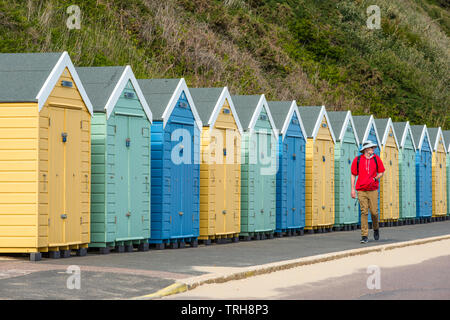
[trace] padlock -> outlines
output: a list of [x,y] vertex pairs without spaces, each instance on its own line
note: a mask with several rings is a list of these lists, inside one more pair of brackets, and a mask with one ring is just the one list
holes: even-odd
[[68,133],[64,132],[62,134],[62,141],[63,143],[67,142],[67,134]]

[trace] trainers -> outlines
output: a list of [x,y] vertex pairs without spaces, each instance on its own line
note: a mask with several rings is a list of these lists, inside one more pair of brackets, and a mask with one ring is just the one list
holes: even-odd
[[368,237],[363,236],[360,242],[361,243],[363,244],[368,243]]
[[379,240],[379,229],[375,230],[374,231],[374,238],[375,240]]

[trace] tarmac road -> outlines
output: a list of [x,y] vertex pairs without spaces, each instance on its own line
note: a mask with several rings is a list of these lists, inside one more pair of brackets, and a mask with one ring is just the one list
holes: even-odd
[[[97,253],[90,253],[85,257],[74,257],[63,259],[44,259],[38,262],[30,262],[26,256],[22,257],[0,254],[0,299],[127,299],[153,293],[174,283],[178,280],[211,273],[219,273],[223,270],[236,269],[310,256],[372,246],[445,235],[450,235],[450,221],[434,222],[434,223],[385,228],[380,229],[381,237],[380,241],[374,241],[370,230],[368,244],[360,245],[360,230],[308,235],[267,240],[222,244],[207,246],[201,245],[197,248],[171,249],[156,251],[125,253],[112,253],[108,255],[101,255]],[[72,275],[66,273],[67,268],[72,265],[78,266],[81,270],[80,279],[80,289],[67,289],[67,280]]]
[[[259,300],[263,299],[278,300],[343,300],[401,300],[405,299],[422,300],[450,299],[450,240],[444,240],[425,244],[356,256],[310,265],[303,266],[244,279],[230,281],[225,283],[207,284],[186,292],[165,297],[163,299],[203,300],[214,299],[244,299]],[[374,265],[377,269],[379,282],[375,281]]]

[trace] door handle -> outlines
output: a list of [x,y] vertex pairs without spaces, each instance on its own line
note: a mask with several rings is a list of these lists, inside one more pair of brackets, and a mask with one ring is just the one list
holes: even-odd
[[181,216],[184,214],[181,210],[179,213],[180,217]]
[[67,219],[67,214],[61,214],[61,218],[63,219]]
[[222,214],[226,214],[226,210],[224,210],[223,209]]

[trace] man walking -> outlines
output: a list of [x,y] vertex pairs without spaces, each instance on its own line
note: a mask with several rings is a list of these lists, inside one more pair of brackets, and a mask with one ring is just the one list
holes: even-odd
[[[351,197],[354,198],[358,197],[361,209],[361,234],[362,236],[361,243],[368,243],[368,212],[370,208],[375,241],[379,239],[378,206],[378,195],[379,179],[382,177],[385,170],[384,166],[380,158],[373,152],[377,145],[371,141],[367,141],[363,143],[360,152],[363,154],[355,157],[351,166],[351,184],[352,188],[351,193]],[[358,177],[356,184],[355,188],[355,183],[356,177]]]

